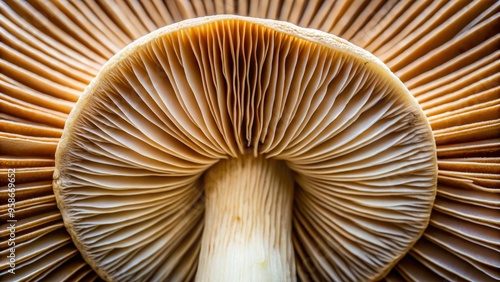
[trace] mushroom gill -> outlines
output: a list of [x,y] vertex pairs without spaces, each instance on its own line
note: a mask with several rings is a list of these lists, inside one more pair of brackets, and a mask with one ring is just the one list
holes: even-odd
[[[500,138],[499,31],[500,6],[498,1],[341,1],[337,0],[303,1],[131,1],[20,1],[8,0],[0,2],[0,190],[2,217],[0,235],[0,280],[92,281],[99,278],[82,259],[65,230],[52,190],[55,150],[68,114],[85,87],[109,58],[134,40],[163,26],[189,18],[218,14],[230,14],[282,20],[334,34],[346,39],[376,55],[400,78],[423,108],[434,133],[439,167],[437,194],[429,225],[422,237],[384,279],[394,281],[434,281],[453,280],[496,281],[500,279],[499,267],[500,225]],[[8,169],[15,169],[16,204],[16,275],[8,273],[11,268],[7,259],[9,233],[7,229]]]
[[71,112],[57,150],[53,189],[66,226],[83,257],[103,277],[111,281],[177,280],[220,281],[282,281],[307,280],[314,276],[329,280],[355,281],[380,279],[408,250],[420,236],[427,225],[435,195],[437,171],[434,142],[431,129],[420,107],[402,83],[377,59],[367,52],[330,34],[277,21],[231,16],[215,16],[187,20],[165,27],[137,40],[110,59],[85,91]]

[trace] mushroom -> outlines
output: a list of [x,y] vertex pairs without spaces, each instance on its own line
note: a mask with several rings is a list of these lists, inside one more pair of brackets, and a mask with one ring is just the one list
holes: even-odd
[[434,141],[429,124],[418,104],[400,81],[377,59],[367,52],[330,34],[276,21],[233,16],[215,16],[188,20],[162,28],[136,41],[109,60],[82,95],[69,116],[57,150],[53,188],[66,226],[81,254],[100,276],[111,281],[172,280],[231,281],[239,280],[266,281],[305,280],[315,277],[330,280],[373,280],[382,278],[417,240],[427,225],[435,195],[437,172]]
[[[163,26],[188,18],[217,14],[230,14],[282,20],[338,35],[373,53],[384,61],[403,82],[421,105],[431,125],[436,140],[439,171],[437,194],[428,228],[404,258],[397,263],[385,279],[415,281],[453,280],[494,281],[499,279],[499,200],[500,174],[499,157],[500,119],[498,73],[498,30],[499,4],[494,1],[272,1],[139,1],[5,1],[0,4],[0,21],[2,41],[0,49],[0,186],[6,191],[8,169],[16,168],[16,241],[18,254],[15,275],[9,274],[10,266],[6,261],[8,232],[3,224],[0,233],[0,280],[45,279],[49,281],[87,281],[96,279],[96,275],[82,259],[66,232],[52,192],[52,179],[55,149],[68,113],[84,88],[98,72],[103,63],[133,40]],[[2,214],[2,224],[6,223],[7,193],[0,193]]]

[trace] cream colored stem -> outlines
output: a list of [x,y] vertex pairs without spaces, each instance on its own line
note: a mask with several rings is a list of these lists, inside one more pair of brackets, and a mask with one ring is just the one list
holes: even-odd
[[220,161],[205,174],[206,205],[204,230],[197,276],[197,281],[295,281],[295,266],[292,239],[292,208],[294,183],[291,172],[283,162],[245,155],[239,158]]

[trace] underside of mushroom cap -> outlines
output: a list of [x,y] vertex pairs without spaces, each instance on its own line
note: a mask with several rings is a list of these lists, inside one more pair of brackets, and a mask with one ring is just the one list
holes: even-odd
[[120,281],[130,280],[191,279],[196,272],[204,219],[204,200],[203,174],[221,160],[249,154],[282,161],[293,171],[296,184],[293,214],[293,241],[297,274],[300,279],[319,278],[347,281],[374,280],[382,277],[409,249],[420,236],[427,224],[435,195],[437,172],[434,140],[430,127],[420,107],[401,82],[377,59],[367,52],[332,35],[282,22],[233,16],[215,16],[184,21],[158,30],[134,42],[112,58],[87,88],[71,112],[57,150],[54,189],[66,226],[87,262],[105,279]]

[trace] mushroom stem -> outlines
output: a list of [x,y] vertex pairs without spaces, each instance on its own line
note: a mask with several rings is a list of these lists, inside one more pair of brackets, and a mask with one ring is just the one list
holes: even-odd
[[205,223],[197,276],[197,281],[295,281],[295,269],[294,254],[292,242],[292,213],[294,181],[291,172],[284,162],[265,158],[260,156],[256,158],[250,155],[245,155],[240,157],[221,161],[207,171],[204,179],[206,200]]

